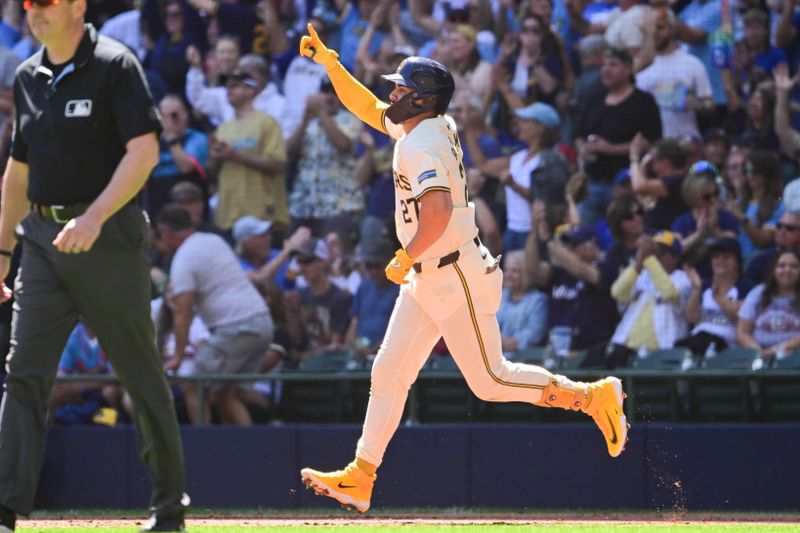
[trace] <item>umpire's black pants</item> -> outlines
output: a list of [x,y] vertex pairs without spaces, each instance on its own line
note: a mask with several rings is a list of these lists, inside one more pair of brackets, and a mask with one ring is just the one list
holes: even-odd
[[151,504],[159,509],[178,504],[185,487],[185,473],[182,446],[172,399],[155,345],[149,305],[150,290],[149,267],[146,255],[148,244],[147,225],[142,213],[135,205],[128,205],[108,219],[91,251],[78,254],[62,254],[51,244],[63,226],[32,212],[20,225],[19,237],[23,240],[23,253],[16,283],[11,348],[7,360],[7,375],[0,416],[0,503],[20,514],[27,515],[31,512],[42,465],[46,434],[45,418],[48,401],[64,346],[80,314],[96,333],[117,375],[132,398],[140,453],[150,472],[153,485]]

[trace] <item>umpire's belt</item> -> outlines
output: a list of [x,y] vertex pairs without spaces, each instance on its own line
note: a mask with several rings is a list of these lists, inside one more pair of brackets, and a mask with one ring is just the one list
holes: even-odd
[[[457,261],[460,256],[460,252],[461,251],[457,250],[453,252],[440,258],[438,263],[437,268],[441,268],[445,266],[453,263]],[[418,262],[419,263],[414,263],[413,268],[417,273],[422,273],[422,264]],[[478,237],[476,237],[472,240],[477,247],[480,247],[480,241]]]
[[37,212],[43,218],[54,221],[58,223],[66,223],[71,219],[75,218],[81,215],[87,210],[90,205],[89,203],[84,203],[80,204],[60,205],[49,205],[33,204],[33,210]]

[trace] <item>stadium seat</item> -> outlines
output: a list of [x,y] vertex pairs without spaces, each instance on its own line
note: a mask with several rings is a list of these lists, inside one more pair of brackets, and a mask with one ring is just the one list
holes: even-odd
[[515,351],[511,361],[539,365],[543,364],[544,360],[550,356],[550,347],[544,346],[534,346],[532,347],[528,347]]
[[[471,421],[475,418],[477,400],[463,378],[454,360],[448,355],[443,356],[432,356],[421,372],[421,378],[413,386],[417,407],[416,411],[417,421],[425,423],[455,423]],[[425,374],[430,372],[451,372],[452,376],[433,379],[424,379]]]
[[328,423],[342,421],[343,405],[342,382],[335,380],[318,381],[286,380],[283,384],[283,390],[280,411],[283,422],[305,422]]
[[330,350],[321,353],[314,357],[302,360],[299,365],[299,369],[303,371],[314,372],[334,372],[346,370],[347,362],[355,357],[354,353],[349,350]]
[[706,377],[690,379],[690,418],[696,422],[742,422],[751,420],[753,412],[750,384],[750,379],[744,377],[728,376],[716,378]]
[[750,370],[753,362],[758,355],[758,351],[752,348],[736,347],[731,347],[726,349],[713,358],[704,358],[702,364],[702,368],[706,369],[723,370]]
[[771,368],[778,369],[800,369],[800,350],[796,350],[786,357],[782,359],[776,359],[773,364]]
[[777,373],[770,373],[770,376],[765,376],[758,381],[760,419],[767,422],[800,422],[800,381],[798,377],[781,376]]
[[558,365],[557,367],[559,371],[568,371],[572,370],[579,369],[585,358],[587,354],[587,350],[582,350],[572,354],[568,356],[558,358]]
[[633,359],[631,367],[640,370],[667,370],[680,371],[684,360],[691,352],[686,348],[670,348],[649,352],[646,357]]
[[[668,377],[660,376],[637,376],[633,375],[629,379],[631,395],[633,395],[634,419],[652,422],[678,421],[682,416],[681,399],[686,396],[679,393],[678,381]],[[631,364],[634,369],[644,371],[680,372],[682,363],[690,351],[685,348],[673,348],[649,352],[647,357],[635,359]],[[680,390],[685,390],[685,383]]]
[[[351,417],[345,417],[346,407],[345,397],[347,392],[347,381],[333,380],[319,381],[287,380],[283,382],[283,392],[280,411],[282,419],[287,422],[341,422]],[[353,358],[354,354],[348,350],[330,350],[300,362],[297,374],[304,372],[314,373],[341,372],[346,370],[347,362]]]
[[[703,376],[701,377],[692,377],[690,381],[690,411],[692,420],[700,422],[740,422],[753,420],[755,412],[754,400],[758,398],[758,383],[748,376]],[[733,371],[749,371],[758,353],[756,349],[737,347],[726,349],[713,358],[704,358],[702,367],[706,370]]]
[[459,372],[458,366],[452,357],[448,355],[444,355],[440,356],[430,356],[427,364],[423,367],[423,371],[448,371]]
[[795,422],[800,421],[800,379],[796,376],[785,376],[784,370],[800,370],[800,350],[796,350],[785,359],[775,359],[770,370],[758,382],[760,419],[767,422]]

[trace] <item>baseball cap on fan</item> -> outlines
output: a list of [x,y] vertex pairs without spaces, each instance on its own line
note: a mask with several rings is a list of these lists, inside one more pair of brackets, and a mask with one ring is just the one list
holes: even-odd
[[657,233],[652,238],[653,242],[664,246],[676,256],[680,256],[682,252],[682,245],[680,240],[676,234],[671,231],[664,230]]
[[734,254],[740,263],[742,260],[742,253],[741,246],[736,238],[730,237],[721,237],[712,242],[708,246],[709,250],[712,254],[720,252],[726,252]]
[[250,215],[242,217],[235,222],[232,229],[232,236],[237,243],[246,238],[259,235],[262,235],[270,231],[272,226],[272,222],[259,219],[257,217]]
[[563,231],[560,236],[561,241],[567,244],[575,246],[579,245],[591,240],[596,240],[596,233],[593,227],[588,225],[578,225]]
[[557,111],[550,105],[540,102],[536,102],[526,107],[514,110],[515,115],[520,119],[538,122],[548,128],[557,128],[560,123],[560,118]]
[[175,184],[170,190],[170,197],[172,201],[181,204],[197,202],[204,202],[203,190],[197,185],[189,181],[182,181]]
[[293,257],[300,258],[328,260],[330,257],[327,245],[322,239],[316,239],[312,238],[307,240],[304,244],[297,248],[292,254]]
[[626,167],[617,172],[614,177],[613,182],[618,185],[625,185],[630,183],[631,179],[630,170]]
[[721,141],[725,143],[730,148],[730,139],[728,133],[724,129],[720,128],[712,128],[705,132],[703,138],[703,142],[706,144],[717,141]]

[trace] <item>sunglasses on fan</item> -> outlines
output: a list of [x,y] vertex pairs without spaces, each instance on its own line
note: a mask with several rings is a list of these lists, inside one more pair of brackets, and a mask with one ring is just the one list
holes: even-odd
[[622,217],[623,220],[632,220],[637,216],[641,217],[645,215],[642,209],[637,209],[629,213],[624,214]]
[[61,0],[23,0],[23,6],[25,10],[29,10],[35,4],[40,7],[47,7],[59,4]]
[[689,174],[708,173],[715,175],[719,174],[718,168],[714,164],[704,160],[702,160],[693,164],[690,168],[688,172]]

